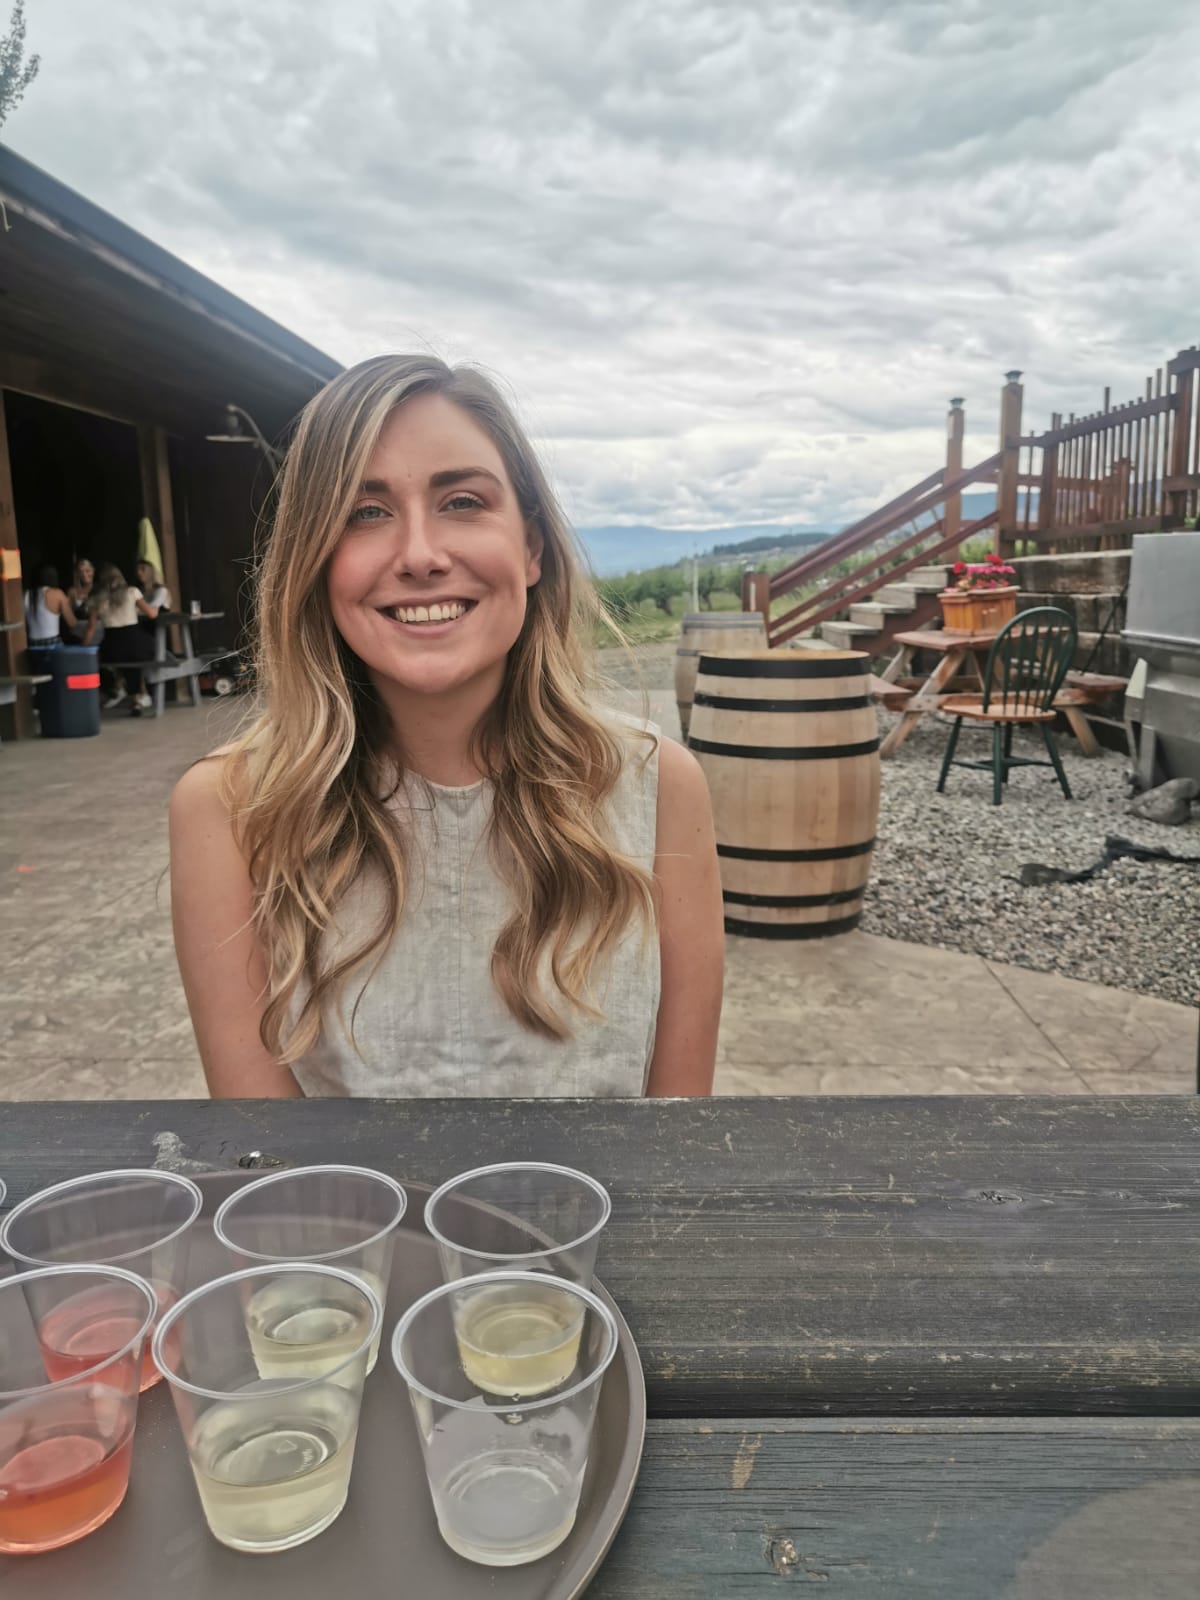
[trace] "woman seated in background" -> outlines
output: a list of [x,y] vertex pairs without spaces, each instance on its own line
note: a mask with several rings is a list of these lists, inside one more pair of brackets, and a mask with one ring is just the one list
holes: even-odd
[[24,603],[27,643],[31,648],[56,648],[61,642],[60,630],[64,626],[84,644],[91,644],[96,622],[88,615],[78,616],[67,593],[60,587],[57,569],[48,563],[38,568],[34,581],[26,590]]
[[73,580],[66,592],[78,621],[76,627],[70,631],[70,637],[82,642],[90,620],[92,633],[86,642],[98,645],[103,635],[103,628],[94,617],[94,594],[95,566],[88,558],[78,558],[74,565]]
[[242,737],[185,773],[171,800],[171,879],[176,948],[202,1060],[213,1096],[386,1095],[693,1095],[711,1092],[722,987],[722,903],[707,785],[693,756],[649,725],[601,708],[591,697],[588,650],[602,611],[580,570],[570,531],[527,438],[499,391],[482,374],[422,355],[371,359],[334,379],[306,408],[282,470],[274,528],[257,589],[259,712]]
[[139,624],[153,636],[155,629],[155,619],[161,611],[172,610],[170,592],[163,583],[161,575],[151,562],[142,560],[136,564],[135,575],[142,592],[145,608],[139,616]]
[[110,709],[122,703],[131,691],[134,697],[131,712],[136,716],[153,705],[149,695],[145,692],[142,670],[130,663],[153,661],[155,654],[155,640],[138,625],[139,616],[155,616],[138,588],[127,583],[121,571],[111,563],[101,565],[95,588],[95,615],[105,629],[100,645],[100,662],[124,664],[115,674],[116,681],[114,693],[105,701],[105,708]]

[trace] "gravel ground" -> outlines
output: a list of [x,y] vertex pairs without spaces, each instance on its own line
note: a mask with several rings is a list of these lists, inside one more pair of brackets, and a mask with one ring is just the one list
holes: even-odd
[[[1155,825],[1127,814],[1126,757],[1108,750],[1098,759],[1082,758],[1069,734],[1057,738],[1075,800],[1066,802],[1050,768],[1017,769],[1011,775],[1001,807],[991,805],[991,772],[952,768],[945,795],[935,789],[949,724],[926,716],[897,755],[882,763],[883,789],[876,856],[862,924],[867,931],[955,950],[1192,1005],[1200,1002],[1200,866],[1119,861],[1087,883],[1023,887],[1017,879],[1022,864],[1033,862],[1079,871],[1100,859],[1107,834],[1181,855],[1200,856],[1200,816],[1180,828]],[[965,726],[957,754],[981,759],[990,752],[990,731],[975,734]],[[1043,748],[1017,733],[1013,753],[1045,754]],[[891,726],[893,714],[880,712],[881,726]]]
[[[1099,860],[1108,834],[1182,855],[1200,856],[1200,807],[1184,827],[1159,826],[1128,816],[1124,755],[1106,751],[1099,759],[1084,759],[1067,733],[1057,739],[1075,798],[1065,802],[1050,768],[1018,769],[1011,774],[1001,808],[991,806],[991,773],[953,767],[944,796],[934,790],[949,724],[926,716],[896,756],[882,763],[883,789],[876,855],[862,925],[869,932],[968,953],[1195,1006],[1200,1000],[1200,866],[1116,862],[1088,883],[1024,887],[1017,881],[1021,865],[1032,862],[1079,871]],[[673,682],[674,645],[668,641],[635,650],[646,688],[669,688]],[[621,651],[604,651],[603,667],[613,680],[634,685],[635,673]],[[990,753],[990,734],[964,728],[958,754],[971,759]],[[1014,752],[1045,753],[1018,732]],[[881,729],[892,726],[894,715],[880,712]]]

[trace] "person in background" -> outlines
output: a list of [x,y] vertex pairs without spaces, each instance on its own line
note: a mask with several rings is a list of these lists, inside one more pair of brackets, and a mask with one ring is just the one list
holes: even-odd
[[38,648],[52,648],[61,644],[60,629],[64,623],[72,633],[79,631],[82,643],[91,644],[95,619],[78,617],[66,592],[60,587],[57,569],[47,563],[38,568],[34,582],[27,588],[25,596],[25,615],[28,646]]
[[[75,563],[72,583],[66,592],[78,620],[76,627],[70,631],[72,637],[80,642],[87,642],[98,645],[103,637],[104,628],[94,617],[94,594],[95,566],[91,560],[85,557],[77,559]],[[84,635],[89,623],[92,630],[85,641]]]
[[[105,631],[100,647],[100,662],[123,663],[154,660],[155,652],[154,639],[139,627],[139,617],[156,615],[147,604],[140,590],[126,581],[122,572],[114,564],[106,563],[101,566],[95,586],[95,614]],[[131,690],[133,696],[132,715],[139,715],[153,703],[145,689],[141,668],[124,665],[117,674],[115,691],[105,703],[105,708],[110,709],[122,703]],[[129,687],[122,683],[121,673],[125,674]]]
[[146,608],[139,618],[140,625],[153,636],[155,632],[155,619],[160,611],[173,609],[170,592],[164,584],[161,575],[151,562],[143,560],[136,563],[135,572],[137,582],[141,588]]

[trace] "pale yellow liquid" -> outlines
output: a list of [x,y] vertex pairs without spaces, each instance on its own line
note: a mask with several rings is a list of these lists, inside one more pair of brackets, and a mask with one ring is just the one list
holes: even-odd
[[[246,1310],[246,1328],[257,1368],[262,1379],[295,1379],[321,1375],[340,1360],[345,1360],[362,1341],[371,1323],[367,1307],[316,1274],[308,1277],[287,1274],[269,1283],[252,1297]],[[383,1284],[376,1275],[356,1273],[383,1300]],[[334,1380],[352,1386],[358,1382],[358,1363]],[[371,1344],[366,1372],[372,1371],[378,1352],[382,1328]]]
[[579,1300],[548,1283],[545,1288],[528,1285],[505,1285],[473,1292],[456,1309],[456,1330],[460,1359],[466,1376],[487,1393],[514,1399],[542,1394],[566,1382],[575,1370],[582,1328],[584,1307]]
[[220,1542],[243,1551],[282,1550],[316,1536],[336,1518],[346,1501],[356,1433],[357,1409],[355,1399],[331,1382],[272,1402],[259,1397],[217,1403],[202,1416],[191,1443],[192,1467],[210,1530]]

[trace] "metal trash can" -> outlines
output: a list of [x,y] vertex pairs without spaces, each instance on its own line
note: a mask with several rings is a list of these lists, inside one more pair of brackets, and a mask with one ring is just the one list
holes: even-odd
[[62,645],[48,649],[30,648],[28,654],[32,672],[50,674],[51,682],[35,686],[35,698],[43,737],[64,738],[95,736],[100,733],[99,651],[97,646]]

